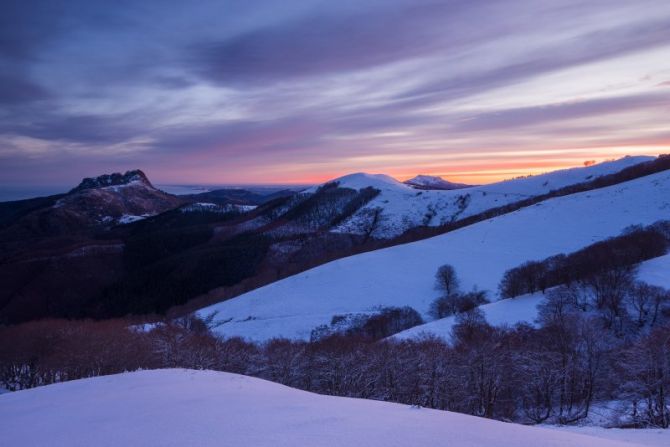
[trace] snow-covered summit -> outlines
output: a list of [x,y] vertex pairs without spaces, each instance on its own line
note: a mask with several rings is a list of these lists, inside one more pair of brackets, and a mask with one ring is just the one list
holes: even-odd
[[342,187],[358,189],[370,187],[380,190],[380,194],[331,230],[340,233],[352,233],[357,234],[370,227],[370,217],[378,215],[372,210],[381,210],[381,217],[374,222],[376,227],[370,236],[377,238],[393,238],[414,227],[421,226],[438,226],[450,223],[488,210],[532,197],[539,196],[564,187],[590,181],[601,176],[618,172],[628,167],[654,159],[654,157],[635,156],[589,166],[561,170],[539,175],[515,179],[489,184],[460,189],[442,190],[430,189],[418,190],[402,183],[388,176],[357,173],[335,179]]
[[472,185],[451,182],[438,176],[424,175],[418,175],[404,182],[404,183],[419,189],[426,189],[449,190],[466,188]]
[[[406,191],[411,189],[401,182],[385,174],[372,174],[363,172],[359,172],[346,175],[330,180],[324,184],[336,183],[339,187],[359,190],[364,188],[371,187],[382,191],[387,190],[391,190]],[[307,192],[315,192],[320,185],[304,191]]]

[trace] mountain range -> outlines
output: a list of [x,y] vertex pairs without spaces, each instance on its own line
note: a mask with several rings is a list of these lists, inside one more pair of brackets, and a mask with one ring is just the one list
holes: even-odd
[[[565,196],[564,203],[582,203],[589,193],[642,177],[648,179],[667,168],[668,157],[627,157],[620,160],[486,185],[448,190],[419,190],[385,175],[351,174],[302,191],[281,191],[267,196],[233,188],[178,197],[156,189],[141,170],[86,179],[66,194],[0,204],[0,278],[5,286],[0,293],[0,321],[15,322],[48,316],[73,317],[106,317],[169,311],[184,312],[229,299],[259,287],[340,258],[443,234],[490,219],[505,219],[534,210],[548,199]],[[354,308],[338,305],[337,297],[332,297],[333,312],[363,311],[387,301],[370,302],[363,300]],[[272,314],[258,309],[252,313],[242,306],[225,318],[240,319]],[[419,265],[433,258],[418,253],[402,257]],[[222,314],[247,299],[242,295],[220,309]],[[443,253],[437,238],[423,249]],[[490,282],[471,281],[480,288],[491,289]],[[565,214],[575,219],[581,218],[581,210]],[[318,323],[323,323],[333,315],[322,313]],[[382,256],[377,251],[364,256]],[[283,287],[281,281],[269,288]],[[303,320],[305,328],[313,323]],[[660,220],[662,212],[653,212]],[[459,234],[474,231],[465,228]],[[396,293],[405,293],[400,285]]]

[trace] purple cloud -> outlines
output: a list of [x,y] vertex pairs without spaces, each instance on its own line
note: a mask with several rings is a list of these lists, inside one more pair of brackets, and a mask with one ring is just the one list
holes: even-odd
[[[607,134],[611,145],[663,144],[664,112],[670,100],[660,87],[667,85],[666,53],[670,45],[670,3],[648,0],[632,3],[622,0],[505,0],[501,1],[431,0],[311,0],[207,1],[192,5],[159,1],[114,3],[98,0],[20,2],[9,0],[0,16],[0,169],[4,179],[50,176],[70,181],[75,173],[141,167],[167,181],[178,166],[193,166],[193,181],[198,181],[198,172],[221,172],[220,182],[234,181],[248,170],[260,177],[282,171],[387,170],[443,151],[467,158],[468,153],[511,147],[532,151],[549,144],[563,147],[582,146]],[[624,130],[614,114],[634,113],[636,125]],[[374,164],[355,164],[360,159],[380,160]],[[581,126],[574,123],[576,118],[590,120]]]

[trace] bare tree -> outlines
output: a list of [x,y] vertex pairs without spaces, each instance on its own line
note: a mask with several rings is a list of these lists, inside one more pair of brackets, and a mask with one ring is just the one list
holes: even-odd
[[373,208],[366,208],[360,211],[359,214],[362,220],[359,225],[364,237],[363,243],[367,242],[373,235],[377,231],[384,219],[381,207],[375,207]]
[[444,292],[447,296],[458,293],[460,283],[458,279],[455,270],[450,264],[446,264],[439,267],[437,271],[435,276],[436,280],[436,289]]

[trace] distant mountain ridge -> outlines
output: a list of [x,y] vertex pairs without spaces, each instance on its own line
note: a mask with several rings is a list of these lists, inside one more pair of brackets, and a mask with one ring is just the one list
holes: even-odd
[[670,168],[670,158],[628,157],[617,161],[459,190],[418,190],[386,175],[357,173],[334,179],[321,185],[283,197],[259,196],[238,190],[218,190],[188,197],[171,195],[152,187],[146,176],[134,170],[124,174],[108,174],[86,180],[71,192],[61,195],[0,204],[0,321],[22,321],[49,316],[106,318],[134,313],[164,312],[170,307],[188,302],[191,310],[221,301],[332,260],[437,235],[534,205],[560,191],[561,196],[600,188]]
[[86,231],[96,228],[125,223],[144,217],[161,213],[180,206],[185,200],[159,190],[153,186],[144,172],[138,169],[120,173],[104,174],[96,177],[84,178],[79,185],[65,194],[44,198],[40,198],[4,203],[1,208],[3,225],[13,226],[13,238],[19,240],[23,237],[46,237]]
[[144,172],[139,169],[134,170],[129,170],[123,174],[119,173],[105,174],[91,178],[84,178],[81,183],[70,191],[70,193],[74,193],[88,189],[103,188],[103,187],[114,186],[127,185],[134,182],[141,183],[148,187],[155,189]]
[[418,175],[404,182],[404,183],[418,189],[450,190],[467,188],[473,185],[451,182],[438,176],[424,175]]
[[[485,290],[495,299],[498,285],[505,271],[524,262],[575,251],[595,242],[616,236],[634,225],[648,225],[670,218],[670,157],[657,158],[655,169],[646,170],[651,165],[643,159],[629,158],[601,165],[597,171],[582,168],[489,185],[492,189],[473,188],[471,207],[479,200],[476,210],[485,206],[494,207],[497,199],[500,204],[529,203],[521,208],[510,207],[461,227],[433,237],[341,258],[200,310],[199,315],[206,316],[216,312],[226,322],[215,329],[224,337],[241,337],[263,342],[274,338],[311,339],[314,329],[332,324],[333,318],[344,315],[370,315],[377,309],[410,306],[427,319],[430,304],[441,292],[435,289],[435,273],[441,265],[450,264],[456,271],[463,290]],[[399,207],[390,208],[394,197],[402,204],[421,199],[428,191],[403,199],[406,186],[389,184],[389,188],[382,191],[365,206],[389,205],[384,211],[399,210],[402,222],[408,214]],[[643,176],[624,175],[622,181],[598,187],[592,183],[628,169],[637,169]],[[574,188],[574,192],[536,201],[528,198],[532,192],[542,198],[544,191],[561,190],[557,185]],[[586,178],[586,183],[569,182]],[[594,186],[584,190],[580,185]],[[445,194],[451,191],[431,191]]]
[[[654,160],[654,157],[634,156],[597,164],[587,167],[571,168],[539,175],[465,188],[448,190],[424,188],[418,189],[386,175],[361,173],[347,175],[327,182],[336,184],[340,187],[358,190],[368,187],[381,191],[377,196],[331,230],[338,233],[361,234],[365,233],[376,239],[392,239],[416,227],[437,227],[452,223],[488,210],[506,205],[532,197],[539,196],[564,187],[590,181],[599,177],[618,172],[629,167]],[[315,192],[319,187],[315,187],[308,192]]]

